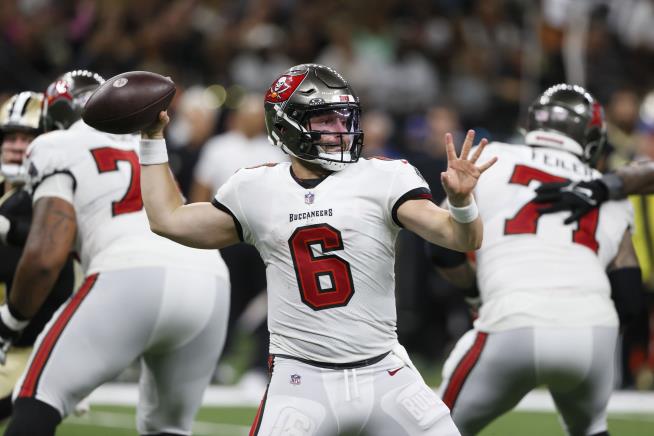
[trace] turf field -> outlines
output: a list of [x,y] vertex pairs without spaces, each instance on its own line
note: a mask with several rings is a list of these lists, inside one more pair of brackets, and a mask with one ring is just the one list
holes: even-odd
[[[134,428],[134,409],[130,407],[102,406],[93,405],[90,413],[83,418],[68,418],[58,431],[57,436],[136,436]],[[547,412],[512,412],[492,423],[480,436],[563,436],[555,414]],[[242,436],[248,434],[249,424],[257,411],[253,408],[224,408],[203,408],[197,417],[194,432],[198,436],[210,435],[217,436]],[[610,414],[609,419],[609,426],[611,434],[619,436],[647,436],[654,435],[654,416],[645,414]]]

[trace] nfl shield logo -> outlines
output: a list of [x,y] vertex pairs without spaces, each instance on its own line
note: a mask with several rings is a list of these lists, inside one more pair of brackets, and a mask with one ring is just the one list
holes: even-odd
[[292,374],[290,377],[290,383],[294,385],[298,385],[301,384],[301,376],[297,374]]
[[309,193],[305,193],[305,203],[308,204],[313,204],[315,196],[312,192],[307,192]]

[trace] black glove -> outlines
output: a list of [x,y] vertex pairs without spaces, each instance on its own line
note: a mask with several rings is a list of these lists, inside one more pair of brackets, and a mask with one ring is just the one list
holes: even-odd
[[6,355],[14,341],[19,337],[22,331],[27,326],[28,321],[16,319],[6,304],[0,306],[0,364],[4,365],[6,361]]
[[578,220],[591,210],[607,200],[608,198],[608,189],[601,179],[597,179],[590,181],[571,182],[571,181],[548,183],[543,184],[536,189],[536,197],[532,200],[537,203],[549,203],[542,208],[538,209],[538,213],[545,214],[568,210],[571,211],[571,215],[564,220],[565,225]]

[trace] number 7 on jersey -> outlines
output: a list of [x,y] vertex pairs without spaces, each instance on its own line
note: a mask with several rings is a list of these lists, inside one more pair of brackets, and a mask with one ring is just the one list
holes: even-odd
[[[537,204],[530,201],[519,210],[514,217],[506,220],[504,230],[504,235],[523,234],[537,234],[538,222],[541,216],[537,209],[547,206],[543,204]],[[572,242],[586,246],[595,252],[599,250],[599,244],[595,236],[599,219],[599,209],[595,208],[581,218],[578,224],[578,228],[572,232]],[[524,165],[516,165],[513,173],[508,183],[528,186],[531,181],[535,180],[541,182],[562,182],[568,179],[550,174],[535,168]]]

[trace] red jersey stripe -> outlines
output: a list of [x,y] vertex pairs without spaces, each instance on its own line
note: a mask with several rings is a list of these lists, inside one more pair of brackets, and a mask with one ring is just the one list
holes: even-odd
[[44,338],[35,354],[21,387],[18,397],[32,397],[34,396],[39,379],[55,345],[64,329],[80,305],[97,281],[98,273],[86,277],[85,281],[61,313]]
[[443,401],[451,411],[452,410],[465,381],[469,374],[476,364],[484,347],[488,334],[484,332],[478,332],[475,340],[472,346],[459,363],[453,373],[443,396]]

